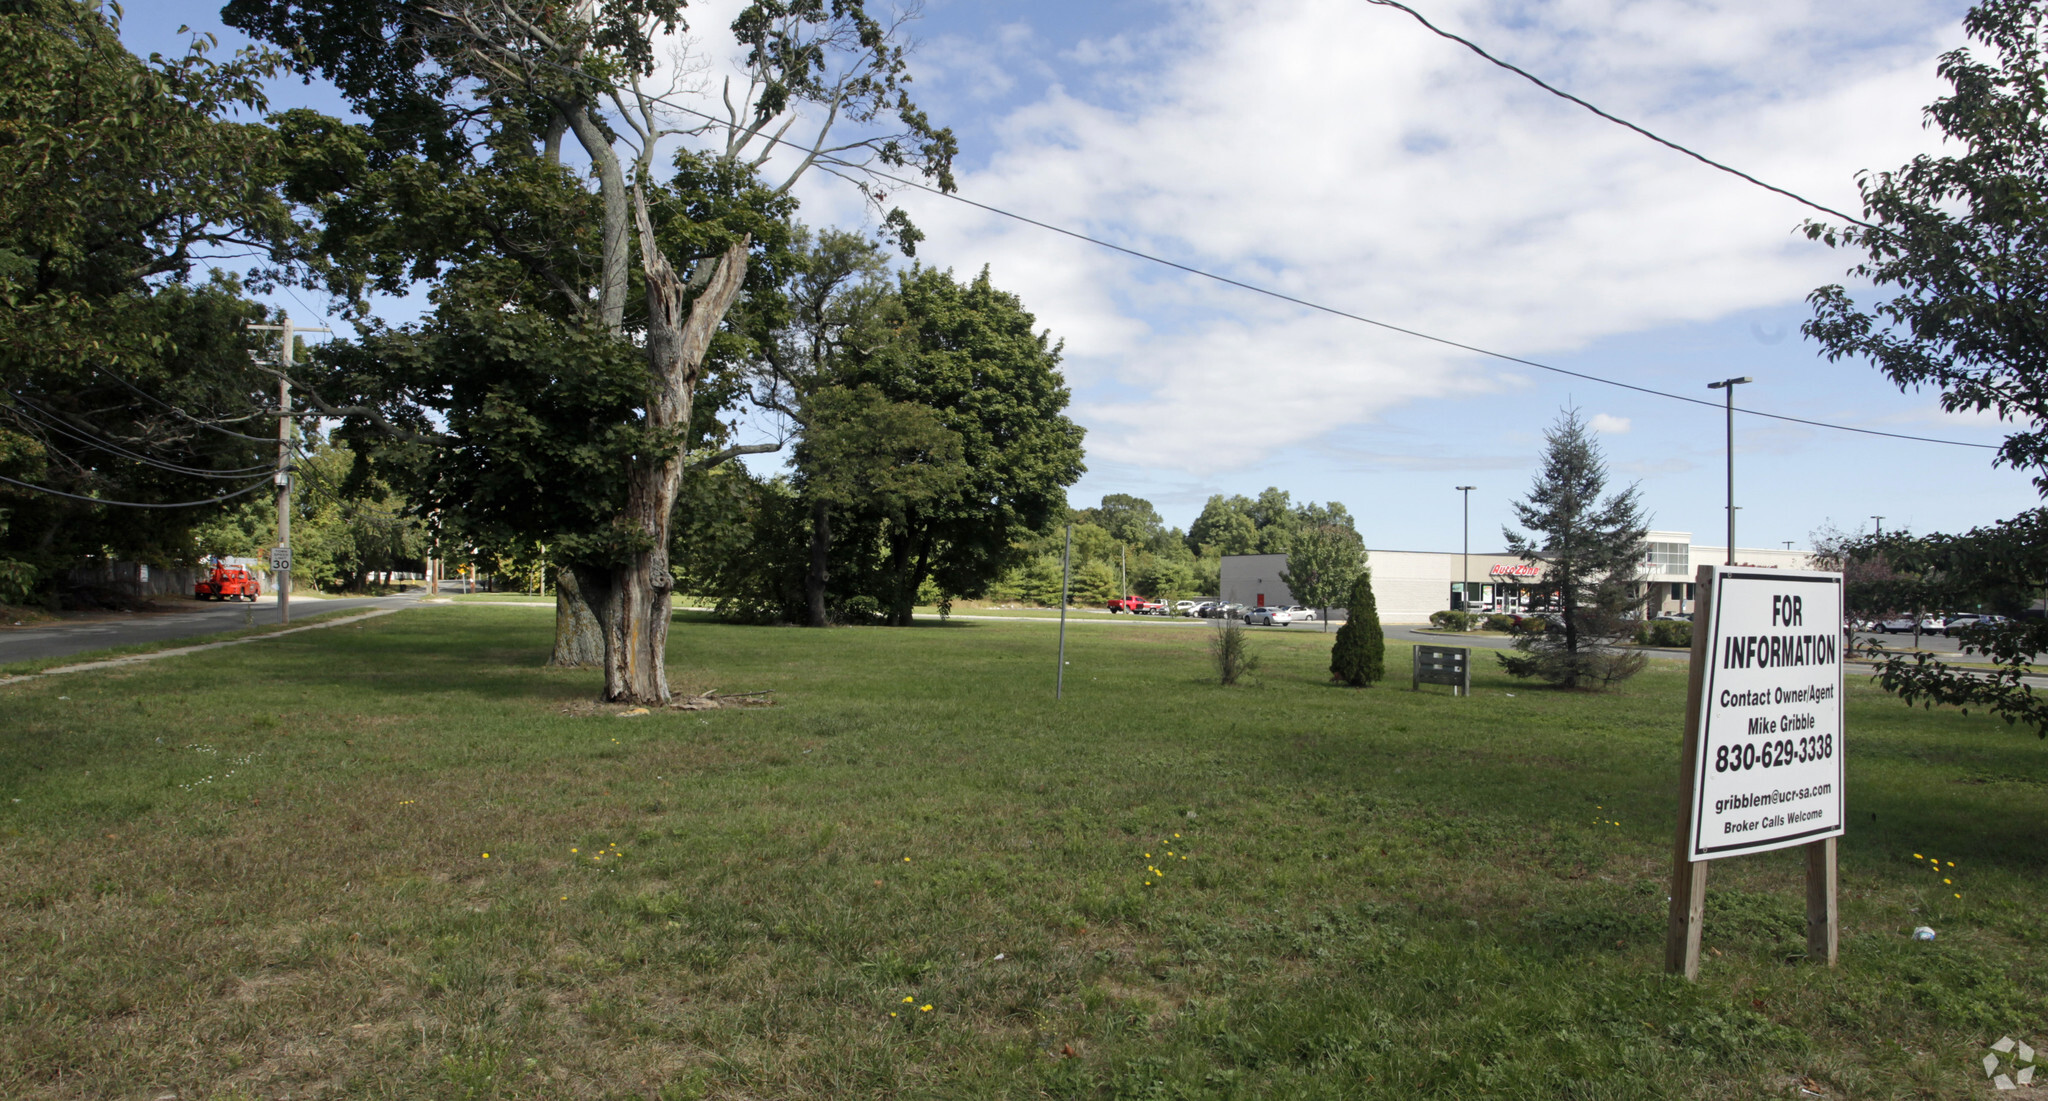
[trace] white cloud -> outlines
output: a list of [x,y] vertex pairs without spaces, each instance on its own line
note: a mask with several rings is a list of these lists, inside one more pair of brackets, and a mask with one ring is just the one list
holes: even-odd
[[[1350,311],[1517,355],[1560,357],[1601,337],[1791,301],[1839,275],[1843,260],[1791,233],[1809,211],[1591,117],[1424,31],[1398,12],[1347,1],[1247,4],[1214,0],[1175,7],[1179,22],[1145,38],[1074,44],[1069,59],[1123,66],[1116,102],[1089,100],[1059,84],[991,124],[1000,144],[961,182],[973,199]],[[1190,435],[1176,427],[1222,411],[1276,416],[1320,430],[1373,423],[1404,403],[1521,385],[1489,361],[1180,274],[928,196],[903,197],[929,235],[926,258],[971,272],[985,263],[1061,338],[1094,457],[1201,475],[1252,463],[1300,437],[1256,432]],[[1683,5],[1574,0],[1510,30],[1500,20],[1532,14],[1467,2],[1432,18],[1514,53],[1515,59],[1672,137],[1841,209],[1853,205],[1855,170],[1898,163],[1926,145],[1918,109],[1934,95],[1935,14],[1910,24],[1873,5]],[[1898,44],[1835,50],[1845,21]],[[805,213],[854,214],[845,199],[811,191]],[[1015,29],[1003,30],[989,56],[1014,46]]]
[[[1797,301],[1815,285],[1839,279],[1844,260],[1792,232],[1812,212],[1594,118],[1428,33],[1401,12],[1347,0],[1188,0],[1155,8],[1162,21],[1141,31],[1080,38],[1049,24],[990,23],[980,36],[941,35],[915,57],[936,122],[1007,99],[1012,108],[974,121],[995,145],[965,151],[960,190],[969,198],[1365,316],[1516,355],[1560,361],[1602,338]],[[1246,467],[1335,431],[1372,432],[1404,405],[1523,390],[1548,381],[1537,373],[1220,285],[929,195],[898,194],[928,235],[920,258],[968,274],[986,265],[1066,346],[1066,368],[1096,464],[1199,479]],[[1855,208],[1854,173],[1899,163],[1928,145],[1919,109],[1939,92],[1931,59],[1955,40],[1954,13],[1886,3],[1565,0],[1543,5],[1467,0],[1430,7],[1431,20],[1669,137],[1842,210]],[[849,224],[868,216],[843,182],[816,176],[800,188],[807,222]],[[1253,417],[1286,423],[1285,433],[1245,425]],[[1629,419],[1610,415],[1602,432],[1625,432]],[[1188,432],[1229,420],[1236,429]]]
[[1607,435],[1616,435],[1628,433],[1631,427],[1630,418],[1601,413],[1593,416],[1588,424],[1596,432]]

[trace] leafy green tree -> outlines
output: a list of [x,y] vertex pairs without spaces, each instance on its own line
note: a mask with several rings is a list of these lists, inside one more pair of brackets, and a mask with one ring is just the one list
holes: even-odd
[[1241,496],[1226,497],[1219,494],[1211,496],[1187,533],[1190,549],[1200,553],[1235,555],[1257,553],[1259,541],[1258,527],[1250,514],[1251,501]]
[[[870,165],[913,166],[950,189],[951,133],[934,128],[909,98],[903,49],[895,30],[870,16],[861,2],[750,4],[730,24],[745,54],[744,90],[695,115],[676,110],[672,90],[654,86],[657,38],[681,25],[682,0],[454,0],[433,4],[386,0],[232,0],[224,13],[232,25],[292,49],[297,63],[332,80],[369,123],[359,128],[306,125],[306,141],[329,154],[318,170],[300,175],[349,278],[386,286],[440,274],[443,265],[513,271],[521,291],[498,301],[548,315],[568,343],[597,333],[639,358],[638,392],[606,436],[635,443],[591,452],[603,476],[535,487],[539,493],[584,496],[605,522],[553,534],[574,574],[558,597],[558,659],[579,660],[584,644],[563,645],[562,634],[601,639],[606,699],[660,703],[668,698],[664,659],[674,581],[669,555],[679,493],[690,468],[716,456],[690,453],[705,437],[697,405],[729,313],[749,286],[775,286],[749,270],[787,239],[770,225],[798,179],[822,163],[837,174],[860,177]],[[819,123],[779,180],[762,180],[771,152],[807,107]],[[592,195],[561,155],[565,134],[579,145],[596,187]],[[689,145],[673,162],[686,181],[658,181],[656,163],[680,141]],[[884,222],[907,247],[916,236],[893,210]],[[485,449],[524,441],[477,437]],[[629,317],[628,302],[637,288],[644,307]],[[467,319],[483,334],[492,328],[473,312]],[[864,134],[828,136],[848,125]]]
[[1516,655],[1501,655],[1502,666],[1514,677],[1537,677],[1564,688],[1613,684],[1639,672],[1647,658],[1622,646],[1633,639],[1644,599],[1636,591],[1647,526],[1635,485],[1602,499],[1607,473],[1596,442],[1576,409],[1565,409],[1547,435],[1544,463],[1525,500],[1514,503],[1515,516],[1528,533],[1503,528],[1509,552],[1543,569],[1539,585],[1553,594],[1558,612],[1543,631],[1522,633],[1515,641]]
[[1015,296],[995,288],[986,270],[964,285],[947,272],[920,267],[900,274],[897,290],[882,306],[873,340],[848,359],[842,385],[871,387],[886,400],[933,410],[938,424],[958,436],[967,475],[953,494],[905,509],[900,521],[883,524],[871,516],[866,528],[887,551],[879,570],[887,590],[879,593],[888,623],[908,625],[917,589],[928,578],[950,596],[977,597],[1023,557],[1015,540],[1031,532],[1044,531],[1066,514],[1065,489],[1082,474],[1082,430],[1063,413],[1070,396],[1058,371],[1060,352]]
[[1332,502],[1327,506],[1311,503],[1300,507],[1294,520],[1287,567],[1278,574],[1296,598],[1308,606],[1320,609],[1327,630],[1328,609],[1346,598],[1365,562],[1364,544],[1349,513],[1341,503]]
[[1353,581],[1346,599],[1347,621],[1339,630],[1333,648],[1330,668],[1334,679],[1353,687],[1365,687],[1385,678],[1385,640],[1371,583],[1370,568],[1362,568]]
[[[889,400],[875,385],[865,383],[855,387],[833,387],[816,394],[806,408],[810,422],[795,455],[798,492],[827,509],[812,511],[811,562],[821,562],[829,550],[831,509],[867,522],[891,548],[913,539],[911,518],[953,504],[972,473],[963,456],[963,437],[947,425],[941,412],[925,405]],[[910,556],[891,553],[875,565],[891,571],[880,587],[891,595],[914,594],[930,577],[909,578],[896,573],[910,565]],[[814,573],[807,593],[813,618],[821,614],[825,578]],[[906,611],[898,622],[908,622]]]
[[1108,494],[1103,497],[1098,507],[1080,510],[1079,516],[1105,529],[1119,544],[1130,547],[1149,547],[1165,529],[1163,521],[1153,504],[1142,498],[1125,494]]
[[[1903,389],[1936,388],[1945,409],[1987,411],[2017,425],[1999,449],[1995,463],[2033,470],[2036,489],[2048,495],[2048,303],[2041,294],[2048,277],[2048,69],[2043,53],[2048,6],[2038,0],[1983,0],[1963,17],[1965,32],[1989,54],[1965,46],[1943,55],[1937,70],[1952,90],[1926,109],[1926,121],[1942,131],[1946,153],[1920,156],[1898,169],[1861,177],[1863,225],[1807,224],[1809,237],[1865,255],[1850,273],[1892,295],[1866,307],[1839,285],[1819,288],[1809,298],[1815,315],[1803,328],[1829,358],[1867,358]],[[1851,586],[1851,600],[1932,607],[1989,605],[2048,588],[2047,511],[2038,509],[1959,535],[1869,537],[1848,541],[1841,556],[1846,563],[1883,566],[1886,576]],[[1925,655],[1878,654],[1879,683],[1906,701],[1983,707],[2048,739],[2048,705],[2022,681],[2035,654],[2048,650],[2048,621],[2027,617],[2002,626],[1975,628],[1965,637],[1965,652],[1989,654],[1997,668],[1992,674]]]
[[[235,278],[206,266],[246,258],[257,282],[303,270],[311,257],[282,186],[289,156],[272,128],[233,117],[264,108],[262,81],[276,70],[278,55],[249,50],[218,61],[203,38],[181,57],[138,59],[122,45],[109,12],[77,0],[20,0],[0,7],[0,479],[0,560],[16,563],[15,575],[52,575],[81,554],[114,554],[167,564],[193,556],[192,529],[266,489],[274,462],[274,419],[265,416],[276,383],[250,362],[244,324],[263,315]],[[221,499],[227,503],[186,508],[125,508],[99,502],[154,504]]]

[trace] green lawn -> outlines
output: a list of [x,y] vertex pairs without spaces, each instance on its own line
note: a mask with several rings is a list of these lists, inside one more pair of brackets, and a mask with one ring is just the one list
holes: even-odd
[[[107,673],[50,677],[0,689],[0,1097],[71,1098],[982,1098],[1799,1098],[1984,1096],[1983,1045],[2008,1034],[2048,1048],[2048,745],[1992,720],[1912,710],[1852,683],[1840,968],[1806,965],[1797,851],[1718,862],[1711,877],[1703,981],[1691,985],[1660,973],[1684,671],[1665,661],[1610,696],[1564,695],[1504,680],[1482,659],[1474,697],[1325,685],[1328,635],[1260,631],[1261,683],[1227,690],[1204,681],[1204,632],[1169,626],[1068,632],[1067,700],[1052,702],[1053,626],[981,621],[902,629],[743,629],[685,617],[671,634],[671,668],[680,688],[775,692],[773,708],[621,716],[589,706],[593,674],[543,669],[552,617],[455,603]],[[1956,862],[1944,886],[1915,854]]]

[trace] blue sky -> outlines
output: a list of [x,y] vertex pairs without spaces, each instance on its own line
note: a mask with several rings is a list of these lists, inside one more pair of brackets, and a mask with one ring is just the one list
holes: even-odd
[[[1580,372],[1717,400],[1706,381],[1751,374],[1737,404],[1820,420],[1987,444],[2002,438],[1996,423],[1942,413],[1932,393],[1901,394],[1865,363],[1827,364],[1798,333],[1812,288],[1839,280],[1852,261],[1795,233],[1809,211],[1608,125],[1431,35],[1402,13],[1356,0],[1064,3],[929,0],[913,62],[920,102],[961,136],[961,191],[984,202],[1355,313]],[[1615,480],[1639,482],[1657,525],[1717,543],[1724,524],[1722,413],[1473,356],[1259,297],[914,193],[901,199],[929,234],[919,258],[969,275],[986,264],[1064,345],[1075,419],[1088,428],[1088,475],[1070,493],[1076,505],[1119,491],[1151,498],[1172,524],[1187,525],[1208,495],[1283,487],[1299,498],[1346,502],[1372,548],[1453,549],[1459,542],[1459,484],[1471,484],[1474,548],[1495,546],[1511,500],[1527,490],[1546,427],[1567,403],[1596,418]],[[1933,60],[1960,43],[1961,2],[1564,0],[1553,3],[1415,0],[1431,19],[1613,112],[1826,204],[1854,211],[1856,175],[1937,148],[1919,113],[1939,92]],[[2024,475],[1991,468],[1987,451],[1892,441],[1738,416],[1735,473],[1742,545],[1801,544],[1821,524],[1956,529],[2005,517],[2038,501]],[[213,4],[130,3],[126,36],[139,50],[176,48],[175,26],[219,27]],[[846,186],[820,176],[801,186],[806,221],[852,227],[873,219]],[[716,67],[731,1],[699,9],[697,49]],[[333,108],[320,89],[279,87],[277,100]]]

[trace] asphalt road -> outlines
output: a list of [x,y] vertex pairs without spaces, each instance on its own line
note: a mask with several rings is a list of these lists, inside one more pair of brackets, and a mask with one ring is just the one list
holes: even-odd
[[[16,629],[0,628],[0,664],[60,657],[92,650],[190,638],[241,629],[252,624],[265,627],[280,622],[275,598],[265,596],[255,603],[205,603],[198,609],[183,607],[176,611],[98,615],[48,625]],[[407,605],[420,597],[411,593],[387,597],[324,599],[296,599],[291,602],[292,622],[325,613]]]

